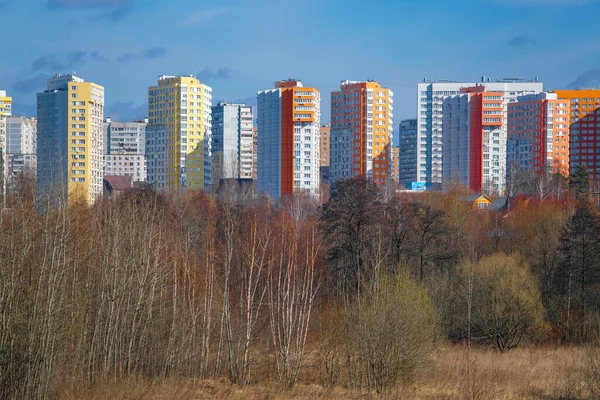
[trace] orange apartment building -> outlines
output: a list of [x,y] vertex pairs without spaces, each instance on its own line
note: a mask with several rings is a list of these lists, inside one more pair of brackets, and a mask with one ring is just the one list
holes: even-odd
[[568,178],[569,173],[570,137],[569,130],[571,117],[570,110],[570,100],[562,98],[556,93],[542,93],[538,94],[517,97],[517,101],[508,105],[507,173],[509,177],[518,170],[532,170],[539,173],[546,172],[552,174],[559,173]]
[[303,86],[301,81],[295,80],[278,81],[273,89],[259,91],[257,96],[258,146],[257,189],[274,200],[303,190],[316,196],[319,192],[320,140],[320,92],[314,88]]
[[600,117],[599,113],[600,101],[600,89],[581,89],[577,90],[559,90],[555,91],[559,99],[564,99],[570,101],[570,121],[567,122],[570,129],[568,132],[569,136],[569,153],[569,168],[572,172],[580,165],[586,165],[589,171],[592,179],[600,178],[600,148],[597,144],[600,139]]
[[332,182],[356,176],[363,176],[378,184],[383,184],[389,181],[391,146],[393,135],[393,92],[374,81],[342,81],[339,91],[331,92],[331,126],[330,149],[330,178]]

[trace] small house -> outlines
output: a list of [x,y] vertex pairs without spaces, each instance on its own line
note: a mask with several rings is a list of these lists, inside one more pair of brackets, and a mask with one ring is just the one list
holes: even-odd
[[462,200],[471,204],[474,209],[483,209],[481,210],[487,209],[490,204],[492,204],[492,200],[488,197],[482,194],[478,194],[474,195],[467,195],[462,197]]

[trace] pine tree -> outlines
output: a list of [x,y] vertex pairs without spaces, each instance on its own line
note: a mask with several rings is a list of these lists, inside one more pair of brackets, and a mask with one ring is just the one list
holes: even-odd
[[562,245],[563,259],[558,268],[555,283],[558,295],[562,299],[563,309],[566,314],[565,330],[566,340],[573,339],[570,333],[576,333],[576,339],[585,340],[586,336],[586,316],[591,309],[598,308],[598,303],[593,301],[598,295],[596,283],[600,281],[600,242],[598,233],[600,229],[600,216],[591,203],[586,199],[582,199],[578,203],[575,213],[565,228],[562,239]]
[[569,180],[569,184],[574,191],[577,198],[583,197],[589,190],[589,185],[590,175],[587,166],[583,165],[579,165],[574,173],[570,174]]

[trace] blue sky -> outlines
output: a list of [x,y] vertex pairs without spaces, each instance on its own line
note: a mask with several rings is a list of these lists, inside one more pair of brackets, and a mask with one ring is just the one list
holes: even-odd
[[600,30],[598,26],[599,0],[289,0],[0,0],[0,18],[4,35],[0,60],[0,89],[6,89],[14,100],[16,113],[35,115],[35,94],[44,88],[45,80],[55,73],[75,71],[86,80],[97,82],[106,88],[106,115],[121,120],[145,117],[147,87],[155,83],[159,75],[193,74],[213,87],[213,102],[220,100],[254,102],[257,90],[269,88],[279,79],[296,78],[322,91],[322,122],[329,122],[329,94],[344,79],[357,80],[376,79],[395,92],[395,125],[401,119],[416,116],[416,83],[426,77],[432,79],[477,80],[483,75],[490,77],[539,77],[548,89],[582,86],[600,86]]

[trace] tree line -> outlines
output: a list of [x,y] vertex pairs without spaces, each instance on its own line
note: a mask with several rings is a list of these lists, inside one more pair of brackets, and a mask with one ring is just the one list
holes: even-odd
[[[159,379],[172,376],[197,379],[224,377],[235,384],[247,385],[272,379],[288,389],[302,379],[318,379],[328,384],[384,391],[400,382],[408,382],[424,366],[435,347],[446,342],[491,346],[503,353],[523,343],[582,344],[596,339],[600,323],[600,213],[584,193],[576,191],[570,196],[514,199],[507,213],[475,210],[460,192],[416,194],[397,193],[356,177],[336,184],[328,202],[322,205],[309,196],[300,195],[274,203],[234,184],[226,184],[213,194],[195,193],[167,194],[138,188],[95,204],[41,205],[26,181],[8,193],[0,222],[0,398],[56,398],[65,382],[82,386],[140,376]],[[309,364],[318,366],[317,378],[311,375]]]

